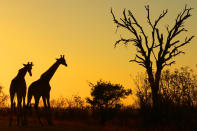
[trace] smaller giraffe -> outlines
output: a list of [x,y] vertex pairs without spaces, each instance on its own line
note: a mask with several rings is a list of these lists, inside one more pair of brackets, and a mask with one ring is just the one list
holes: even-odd
[[39,111],[38,110],[38,106],[40,98],[41,97],[42,97],[44,105],[44,107],[47,112],[48,116],[47,115],[47,120],[49,125],[52,125],[51,113],[50,108],[50,93],[51,87],[49,83],[52,77],[56,71],[59,66],[59,65],[63,64],[61,65],[67,66],[64,56],[65,55],[60,55],[62,56],[58,59],[56,59],[56,62],[45,72],[41,75],[40,79],[39,79],[31,84],[28,90],[28,98],[27,107],[30,107],[30,103],[31,103],[32,96],[34,96],[35,102],[35,108],[36,112],[40,125],[43,125],[40,119]]
[[[23,64],[24,66],[24,67],[20,69],[16,77],[11,81],[10,90],[10,97],[11,105],[9,125],[11,126],[12,124],[12,117],[14,110],[14,102],[15,104],[14,100],[15,94],[17,97],[17,125],[20,125],[21,122],[22,126],[24,124],[26,124],[25,106],[26,89],[26,85],[25,76],[27,72],[28,72],[30,76],[32,76],[32,72],[31,72],[33,64],[32,62],[30,63],[28,62],[27,64]],[[23,110],[21,104],[23,101]],[[23,116],[23,120],[22,122],[22,118]]]

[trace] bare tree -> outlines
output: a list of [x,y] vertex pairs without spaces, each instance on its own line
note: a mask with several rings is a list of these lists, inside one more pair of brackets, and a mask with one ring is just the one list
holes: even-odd
[[115,48],[118,44],[122,44],[126,45],[129,43],[135,43],[133,44],[136,48],[136,55],[134,59],[130,60],[130,62],[135,62],[139,64],[141,66],[145,68],[148,75],[148,80],[150,84],[152,93],[153,108],[159,107],[158,106],[158,95],[159,85],[162,69],[167,66],[170,66],[175,63],[175,62],[174,58],[179,55],[184,53],[184,51],[180,49],[186,45],[190,43],[194,36],[188,37],[186,37],[184,41],[178,39],[177,35],[178,36],[183,33],[187,31],[184,27],[184,24],[187,19],[191,16],[190,11],[191,13],[192,8],[188,8],[187,5],[177,16],[174,25],[170,28],[168,25],[166,28],[166,34],[161,28],[157,27],[161,20],[165,17],[168,12],[168,10],[164,10],[154,22],[153,23],[150,17],[150,11],[149,6],[145,6],[145,7],[147,14],[147,20],[148,24],[151,28],[150,33],[145,33],[144,29],[138,22],[136,18],[130,10],[129,9],[127,14],[125,10],[123,12],[123,17],[118,20],[111,9],[111,15],[112,13],[114,23],[117,25],[117,28],[122,28],[128,30],[132,36],[133,37],[127,38],[123,38],[121,37],[115,44]]

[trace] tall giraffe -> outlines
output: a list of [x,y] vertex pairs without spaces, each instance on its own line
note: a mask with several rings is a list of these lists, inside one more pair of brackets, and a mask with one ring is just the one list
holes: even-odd
[[[11,127],[12,123],[12,118],[14,107],[14,97],[16,93],[17,99],[17,109],[18,107],[17,116],[17,125],[21,124],[19,123],[25,124],[26,120],[25,111],[25,105],[26,89],[26,85],[25,76],[27,72],[28,72],[31,77],[32,75],[31,71],[32,69],[33,63],[31,62],[30,64],[28,61],[28,64],[24,64],[23,63],[24,67],[20,69],[16,77],[11,81],[10,90],[11,109],[10,116],[9,124]],[[21,104],[23,101],[23,110]],[[22,121],[22,116],[23,117],[24,117],[22,122],[21,119]]]
[[50,109],[50,91],[51,87],[49,83],[52,77],[56,71],[60,64],[67,66],[64,56],[65,55],[60,55],[62,56],[58,59],[56,59],[56,61],[46,72],[41,75],[40,79],[39,79],[31,84],[28,90],[28,101],[27,106],[29,107],[31,102],[32,96],[34,96],[35,102],[35,108],[38,119],[40,124],[43,125],[40,119],[39,111],[38,110],[38,106],[40,98],[41,97],[42,97],[44,105],[44,108],[48,110],[48,124],[51,125],[52,123]]

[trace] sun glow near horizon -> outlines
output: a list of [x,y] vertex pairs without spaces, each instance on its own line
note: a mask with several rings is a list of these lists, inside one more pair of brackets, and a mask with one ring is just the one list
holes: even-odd
[[[117,15],[121,17],[123,8],[131,9],[143,25],[143,23],[146,17],[144,6],[145,5],[150,3],[151,15],[158,16],[163,9],[169,9],[168,16],[164,22],[168,24],[168,21],[173,21],[176,16],[186,3],[194,8],[192,12],[193,15],[185,26],[189,31],[188,36],[191,34],[196,34],[197,25],[194,24],[197,22],[197,10],[196,12],[197,2],[193,0],[184,0],[180,2],[179,0],[174,0],[173,3],[179,2],[173,7],[171,1],[169,0],[164,1],[160,0],[139,1],[135,0],[119,0],[115,1],[111,0],[96,1],[86,0],[72,1],[62,0],[52,1],[54,0],[32,1],[17,1],[15,0],[11,1],[3,1],[0,5],[0,15],[1,19],[0,24],[0,40],[1,46],[0,57],[2,62],[0,66],[0,83],[4,88],[6,94],[9,94],[9,86],[12,79],[16,76],[19,69],[23,67],[22,64],[31,61],[35,64],[32,70],[33,77],[26,76],[27,85],[38,79],[42,73],[43,73],[54,63],[56,58],[63,54],[64,54],[68,65],[68,67],[60,66],[51,81],[51,98],[57,98],[61,96],[66,97],[70,97],[74,94],[84,97],[90,96],[90,87],[88,86],[88,82],[95,82],[101,79],[115,83],[121,84],[127,88],[134,88],[133,79],[138,72],[144,71],[144,69],[133,63],[127,62],[135,55],[135,49],[129,46],[128,48],[121,46],[114,49],[113,45],[115,41],[119,39],[120,33],[116,33],[116,28],[113,22],[110,12],[110,8],[112,7]],[[176,58],[177,64],[173,67],[182,66],[189,66],[194,67],[196,64],[196,60],[193,56],[197,56],[197,45],[195,45],[196,39],[194,39],[189,46],[184,47],[186,54]]]

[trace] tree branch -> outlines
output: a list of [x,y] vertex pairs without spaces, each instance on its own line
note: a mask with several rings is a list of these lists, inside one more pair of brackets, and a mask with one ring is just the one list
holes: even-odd
[[149,49],[148,44],[148,39],[142,27],[143,26],[140,26],[136,19],[130,10],[128,10],[128,12],[131,17],[134,21],[134,23],[140,30],[144,37],[145,41],[146,48]]
[[[168,62],[171,58],[176,56],[182,53],[183,53],[183,51],[179,51],[179,48],[189,43],[190,43],[190,42],[194,37],[195,36],[191,36],[188,40],[186,36],[185,42],[184,42],[180,44],[179,45],[180,41],[178,40],[177,40],[174,42],[172,42],[177,36],[178,35],[183,32],[184,32],[188,31],[184,28],[180,28],[184,26],[183,24],[185,20],[186,20],[191,16],[190,11],[193,9],[191,8],[187,8],[187,7],[186,5],[184,9],[181,13],[180,12],[177,16],[175,20],[175,25],[171,28],[173,29],[170,29],[167,27],[168,34],[167,39],[165,46],[164,52],[163,50],[161,54],[162,55],[161,58],[164,59],[163,62],[164,64],[167,60]],[[166,58],[165,58],[168,53],[170,55]]]
[[[145,64],[145,60],[137,55],[136,55],[135,59],[128,61],[131,62],[135,62],[144,67],[146,67]],[[137,58],[139,59],[141,60],[137,60]]]
[[123,43],[125,45],[126,45],[130,42],[135,42],[133,43],[138,44],[138,40],[133,38],[127,39],[121,37],[118,41],[115,42],[114,46],[115,48],[118,44]]
[[142,45],[142,39],[138,32],[137,33],[137,29],[133,26],[136,25],[138,27],[146,40],[147,42],[147,37],[144,32],[141,26],[140,26],[135,18],[131,12],[132,11],[128,11],[130,17],[128,18],[126,17],[126,13],[124,9],[123,14],[123,16],[124,18],[119,19],[123,22],[120,22],[116,19],[112,9],[111,8],[111,13],[113,17],[113,21],[118,25],[117,28],[120,27],[126,28],[128,30],[135,36],[135,38],[129,39],[125,39],[121,38],[120,40],[116,41],[115,46],[120,43],[123,42],[125,44],[130,43],[128,42],[132,42],[136,43],[133,45],[135,46],[139,49],[142,54],[144,58],[147,57],[146,52]]
[[[168,10],[163,11],[163,13],[156,19],[154,25],[151,21],[150,16],[150,10],[148,5],[146,6],[145,7],[145,8],[147,12],[147,21],[150,26],[151,26],[152,30],[152,42],[151,46],[148,51],[148,56],[150,56],[151,52],[152,52],[155,59],[156,61],[160,58],[157,59],[154,51],[153,48],[157,48],[159,46],[155,46],[155,32],[157,33],[157,37],[160,44],[159,43],[160,48],[162,45],[163,39],[162,41],[163,37],[162,39],[163,35],[161,38],[160,36],[157,28],[156,27],[160,20],[167,14]],[[160,50],[163,50],[161,47]]]
[[162,68],[164,68],[166,66],[172,66],[170,65],[175,64],[175,61],[173,61],[169,63],[165,63]]

